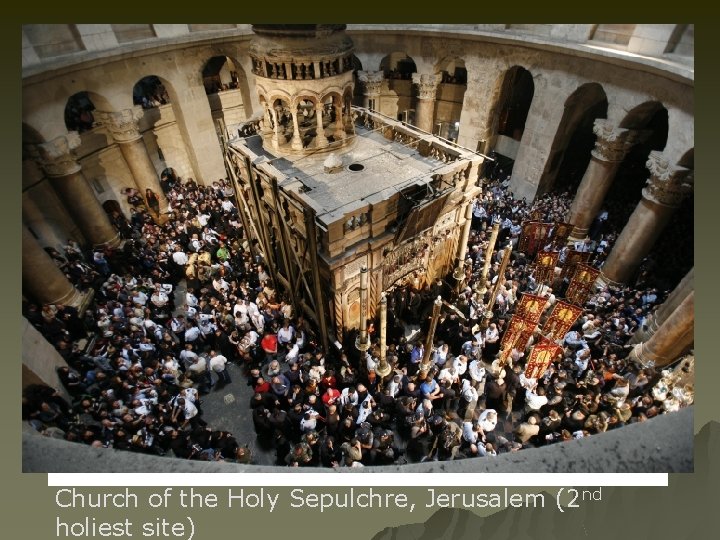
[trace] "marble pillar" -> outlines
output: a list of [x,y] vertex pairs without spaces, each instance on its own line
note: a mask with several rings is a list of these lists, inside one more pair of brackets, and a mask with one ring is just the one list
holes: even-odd
[[299,121],[298,119],[299,109],[295,108],[292,111],[293,133],[291,141],[291,146],[293,150],[299,151],[303,149],[303,142],[299,130]]
[[83,303],[83,296],[68,280],[64,274],[27,228],[24,224],[22,230],[22,278],[23,290],[34,300],[40,304],[63,304],[78,307]]
[[465,208],[465,221],[458,248],[458,264],[453,275],[453,276],[457,281],[458,288],[460,285],[465,275],[464,270],[465,259],[467,252],[467,246],[472,222],[473,198],[467,201]]
[[416,114],[415,125],[420,129],[429,133],[433,133],[435,102],[436,94],[439,81],[439,75],[435,74],[425,74],[413,73],[412,78],[414,83],[418,88],[418,100],[416,110]]
[[80,228],[86,239],[94,246],[107,246],[114,247],[120,244],[120,237],[102,206],[95,196],[91,187],[83,175],[82,169],[73,152],[82,143],[79,134],[73,131],[63,136],[58,137],[49,142],[37,145],[40,164],[56,192]]
[[339,141],[345,139],[347,135],[345,131],[345,124],[343,116],[343,105],[341,97],[335,97],[333,101],[333,106],[335,110],[336,119],[333,134],[334,140]]
[[602,268],[599,284],[604,285],[610,283],[626,283],[634,274],[641,262],[650,251],[684,197],[692,191],[692,170],[670,164],[663,154],[652,150],[648,159],[647,166],[651,174],[642,193],[642,198],[624,228]]
[[317,131],[315,142],[318,149],[327,147],[329,143],[325,135],[323,121],[324,105],[322,102],[318,102],[315,107]]
[[[148,153],[139,130],[138,122],[144,113],[140,107],[136,106],[131,109],[127,109],[117,112],[106,112],[96,111],[95,118],[106,127],[119,147],[122,154],[135,180],[138,189],[144,198],[148,188],[154,192],[158,199],[161,214],[167,211],[168,203],[160,184],[157,172]],[[152,215],[153,211],[146,200],[146,206]]]
[[269,108],[270,112],[272,116],[273,122],[273,126],[272,145],[273,149],[278,150],[280,145],[280,134],[279,115],[279,111],[274,108]]
[[629,130],[617,127],[605,119],[597,118],[594,123],[593,131],[597,137],[594,148],[591,153],[592,156],[573,201],[567,221],[575,226],[568,241],[574,242],[586,238],[590,227],[596,216],[600,213],[605,197],[613,182],[619,167],[628,151],[637,140],[637,133]]
[[648,341],[636,345],[630,353],[629,358],[642,366],[661,368],[673,362],[685,352],[690,349],[694,342],[694,291],[689,293],[685,298],[667,318]]

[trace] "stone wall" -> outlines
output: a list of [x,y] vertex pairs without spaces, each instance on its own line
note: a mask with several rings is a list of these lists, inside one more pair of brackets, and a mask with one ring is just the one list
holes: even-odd
[[[377,70],[384,51],[400,48],[420,66],[432,66],[438,58],[459,57],[464,61],[468,74],[468,83],[460,120],[459,144],[475,150],[480,141],[493,140],[497,122],[497,105],[504,73],[513,66],[520,66],[530,71],[534,82],[534,94],[514,168],[511,188],[517,196],[532,199],[547,163],[554,137],[564,113],[566,101],[582,84],[599,83],[607,95],[609,104],[608,119],[620,123],[627,112],[646,101],[659,101],[669,112],[669,134],[665,154],[676,160],[694,146],[693,81],[688,78],[680,78],[649,65],[624,62],[606,55],[594,56],[578,48],[558,49],[535,43],[532,47],[487,42],[475,36],[460,36],[449,34],[439,37],[411,34],[402,36],[402,46],[397,35],[380,32],[365,31],[352,35],[358,56],[365,70]],[[380,109],[389,115],[394,111]]]
[[[593,25],[531,25],[532,29],[511,25],[426,25],[417,30],[384,25],[349,25],[348,32],[355,42],[355,53],[366,71],[378,70],[383,58],[394,53],[411,56],[420,74],[434,74],[446,58],[461,58],[468,72],[468,85],[461,104],[459,143],[471,149],[494,147],[501,82],[507,69],[520,65],[533,75],[535,92],[522,139],[518,147],[511,188],[517,196],[531,199],[537,191],[568,97],[584,83],[600,83],[609,100],[608,119],[619,123],[628,110],[646,101],[659,101],[669,112],[670,129],[665,155],[677,160],[694,145],[693,126],[693,71],[678,64],[658,61],[678,25],[637,25],[627,49],[647,55],[630,58],[610,49],[592,49],[586,45]],[[241,81],[242,110],[236,102],[222,115],[233,123],[260,110],[247,51],[248,28],[199,28],[193,31],[186,25],[154,25],[154,48],[144,41],[114,47],[110,25],[78,25],[85,53],[75,52],[76,63],[72,68],[34,73],[24,79],[23,99],[24,121],[48,141],[66,131],[62,114],[68,97],[79,91],[89,91],[98,110],[120,110],[132,106],[132,86],[145,75],[157,75],[169,92],[180,138],[175,131],[165,146],[177,150],[170,161],[159,135],[157,142],[169,165],[201,182],[211,182],[225,175],[210,104],[202,83],[201,69],[212,56],[227,55],[238,68]],[[417,100],[410,81],[392,80],[384,83],[377,109],[395,119],[402,110],[413,108]],[[437,122],[455,115],[460,109],[440,91],[436,105]],[[26,68],[47,62],[38,57],[27,30],[23,35],[23,54]],[[101,70],[95,56],[88,54],[101,50],[104,57]],[[179,163],[183,145],[188,153],[187,163]],[[91,60],[77,64],[84,55]]]

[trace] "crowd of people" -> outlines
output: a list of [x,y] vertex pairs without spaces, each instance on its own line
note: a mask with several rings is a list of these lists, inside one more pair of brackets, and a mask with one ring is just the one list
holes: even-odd
[[[93,308],[82,314],[67,306],[24,305],[24,316],[52,343],[67,363],[58,374],[73,402],[69,403],[54,390],[40,384],[25,389],[23,416],[42,433],[99,447],[110,447],[189,459],[252,462],[250,448],[220,426],[209,426],[203,419],[202,396],[231,383],[228,364],[238,365],[254,393],[249,404],[258,441],[275,452],[277,465],[347,467],[489,456],[579,438],[644,420],[686,404],[653,391],[661,375],[628,362],[629,340],[668,293],[653,287],[608,287],[590,297],[583,314],[563,339],[564,356],[537,379],[525,378],[525,364],[537,332],[525,350],[513,350],[507,364],[497,363],[500,341],[522,292],[540,292],[549,299],[543,321],[556,300],[563,297],[568,281],[540,284],[534,279],[532,261],[516,250],[503,276],[499,275],[501,248],[509,242],[517,245],[524,220],[565,221],[571,200],[567,194],[549,194],[531,204],[513,199],[502,182],[493,182],[475,203],[466,261],[466,280],[458,292],[450,275],[419,287],[411,279],[388,292],[388,361],[393,369],[386,378],[377,377],[379,320],[369,321],[370,350],[361,356],[350,334],[341,346],[323,350],[315,328],[275,289],[270,270],[241,224],[230,183],[222,180],[206,186],[172,177],[161,184],[168,200],[167,219],[154,220],[138,200],[131,219],[118,227],[125,240],[122,250],[88,253],[71,243],[54,258],[73,282],[96,290]],[[482,315],[491,299],[477,290],[493,219],[502,223],[488,279],[491,285],[499,280],[491,324],[483,328]],[[427,371],[421,363],[425,353],[422,339],[407,339],[406,325],[416,324],[427,333],[434,299],[440,294],[455,306],[440,315]],[[601,265],[614,239],[600,232],[584,247],[593,251],[593,264]],[[77,277],[71,265],[85,269]]]

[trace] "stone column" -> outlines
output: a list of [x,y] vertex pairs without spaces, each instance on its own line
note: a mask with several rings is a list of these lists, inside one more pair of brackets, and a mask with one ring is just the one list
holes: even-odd
[[346,134],[353,135],[355,132],[355,128],[352,115],[352,99],[351,97],[347,99],[343,99],[343,119],[344,133]]
[[293,136],[291,140],[291,146],[293,150],[302,150],[304,145],[300,136],[298,118],[298,110],[295,106],[292,111],[293,131]]
[[457,285],[459,288],[465,276],[464,267],[467,250],[467,246],[472,220],[473,198],[467,201],[465,209],[465,221],[458,249],[458,265],[455,270],[453,276],[457,281]]
[[433,309],[431,321],[425,341],[423,355],[420,366],[419,367],[420,379],[425,379],[432,364],[431,358],[432,348],[433,350],[434,337],[442,306],[442,297],[439,295],[433,304]]
[[642,366],[661,368],[671,363],[690,348],[694,341],[694,292],[690,292],[658,329],[656,333],[647,341],[636,345],[630,353],[629,358]]
[[317,134],[315,139],[316,143],[316,148],[324,148],[328,146],[328,141],[325,135],[323,121],[324,104],[321,102],[317,102],[315,108],[316,117],[317,123]]
[[73,131],[63,136],[58,137],[49,142],[37,145],[40,164],[63,203],[69,211],[88,241],[94,246],[117,246],[120,242],[119,235],[102,206],[94,195],[83,174],[82,169],[73,152],[82,143],[79,134]]
[[275,108],[271,108],[269,109],[272,115],[273,121],[273,128],[272,145],[275,150],[279,150],[280,141],[279,143],[280,138],[280,134],[279,117],[278,112]]
[[616,283],[626,283],[632,276],[643,259],[650,251],[674,212],[680,205],[683,198],[692,190],[692,171],[669,163],[661,152],[651,151],[646,165],[650,171],[651,175],[642,191],[642,198],[616,242],[603,267],[599,284]]
[[344,119],[343,118],[343,105],[342,98],[336,96],[333,100],[333,105],[335,108],[335,126],[333,134],[334,139],[337,141],[344,139],[346,136]]
[[418,103],[416,109],[416,126],[420,129],[429,133],[433,133],[435,101],[439,76],[436,74],[426,74],[412,73],[413,82],[418,88]]
[[637,136],[636,132],[621,128],[615,126],[605,119],[597,118],[594,123],[593,130],[597,137],[590,162],[586,170],[571,207],[568,222],[575,226],[569,240],[573,242],[584,239],[595,217],[599,214],[606,195],[612,184],[619,167],[632,145],[636,142]]
[[41,304],[63,304],[78,307],[83,303],[83,296],[68,280],[49,255],[39,244],[27,227],[23,223],[22,230],[22,279],[23,289],[37,302]]
[[[367,351],[370,345],[368,340],[367,329],[368,296],[367,292],[368,282],[368,268],[364,263],[360,270],[360,326],[360,332],[356,342],[356,348],[362,352]],[[362,357],[360,361],[364,361],[364,357]]]
[[494,220],[488,245],[484,254],[484,263],[480,278],[477,283],[475,290],[484,296],[488,289],[487,284],[487,279],[496,242],[499,232],[501,222],[498,219]]
[[637,344],[649,340],[672,313],[688,295],[693,293],[694,289],[694,267],[688,273],[669,295],[663,303],[654,312],[650,314],[645,325],[646,329],[638,329],[629,341],[628,344]]
[[387,320],[387,298],[385,292],[381,293],[380,308],[380,343],[379,362],[375,369],[376,374],[381,380],[391,373],[391,368],[386,359],[386,342]]
[[270,136],[276,130],[274,129],[275,123],[274,117],[272,114],[272,108],[265,103],[264,110],[264,116],[261,129],[262,131],[263,137]]
[[375,100],[375,107],[371,110],[377,110],[379,106],[378,100],[379,100],[381,86],[384,80],[384,75],[382,71],[358,71],[358,78],[363,87],[363,107],[370,109],[370,100]]
[[[159,182],[158,175],[148,153],[139,130],[138,122],[144,113],[140,107],[136,106],[131,109],[127,109],[117,112],[106,112],[96,111],[95,116],[97,120],[105,126],[112,135],[114,140],[118,145],[123,156],[135,180],[138,189],[144,198],[147,187],[151,189],[156,195],[159,201],[161,214],[167,211],[168,203]],[[153,213],[150,206],[146,204],[149,212]]]

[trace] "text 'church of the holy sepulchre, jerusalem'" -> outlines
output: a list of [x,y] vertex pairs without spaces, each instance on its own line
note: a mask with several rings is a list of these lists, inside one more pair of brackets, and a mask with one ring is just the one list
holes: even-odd
[[[229,471],[252,467],[381,467],[418,472],[440,460],[458,472],[493,470],[515,455],[527,456],[508,470],[543,472],[548,455],[556,472],[666,472],[692,470],[692,406],[694,399],[694,262],[693,239],[694,123],[694,26],[666,24],[402,25],[79,24],[23,26],[22,311],[23,459],[25,471],[163,470],[170,459],[212,461]],[[657,453],[654,460],[629,462],[628,453],[644,442]],[[590,440],[614,447],[614,463],[592,458],[610,446],[590,446]],[[97,460],[62,459],[79,449]]]

